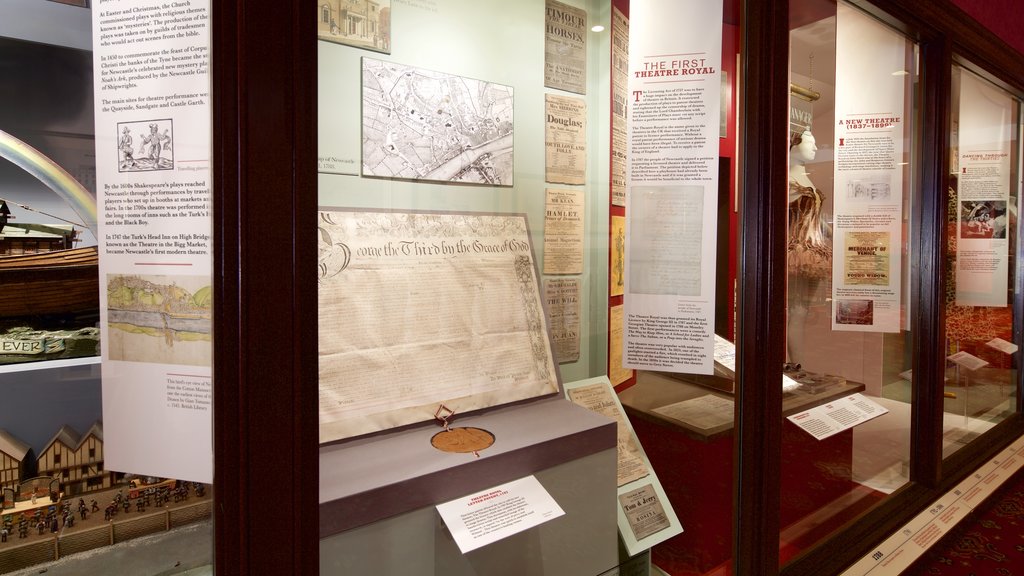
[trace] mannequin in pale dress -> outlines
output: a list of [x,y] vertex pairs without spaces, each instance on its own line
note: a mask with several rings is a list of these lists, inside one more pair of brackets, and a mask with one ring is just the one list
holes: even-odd
[[805,164],[814,160],[817,149],[813,133],[808,129],[791,135],[790,154],[790,169],[788,190],[789,218],[787,299],[788,303],[787,328],[787,369],[796,369],[806,361],[805,336],[808,312],[814,298],[822,298],[818,293],[822,281],[831,278],[832,257],[831,228],[825,217],[823,209],[824,195],[810,180]]

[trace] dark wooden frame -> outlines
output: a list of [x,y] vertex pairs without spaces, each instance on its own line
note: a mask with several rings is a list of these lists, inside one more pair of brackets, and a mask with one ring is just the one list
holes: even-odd
[[[215,567],[217,574],[317,574],[318,524],[315,237],[316,185],[316,35],[312,17],[304,4],[213,1],[213,48],[215,264]],[[781,390],[767,383],[779,381],[784,352],[781,340],[772,336],[783,331],[786,222],[784,205],[773,200],[786,181],[788,1],[745,0],[743,9],[745,106],[742,133],[744,197],[742,215],[739,372],[735,458],[734,574],[778,574],[781,426]],[[873,5],[891,15],[891,22],[921,43],[923,67],[920,168],[919,215],[926,224],[913,242],[920,257],[912,290],[919,305],[913,325],[915,392],[912,483],[783,569],[785,575],[836,573],[1024,431],[1021,416],[1014,416],[943,463],[940,457],[941,404],[936,395],[941,372],[945,152],[948,143],[949,67],[953,53],[961,54],[1018,89],[1024,88],[1024,60],[946,0],[876,0]],[[1015,292],[1015,312],[1020,318],[1022,290]]]
[[214,279],[215,295],[214,382],[215,570],[218,575],[249,574],[316,574],[318,570],[318,524],[317,309],[315,271],[316,163],[316,33],[311,7],[303,2],[280,3],[213,0],[212,5],[214,134]]

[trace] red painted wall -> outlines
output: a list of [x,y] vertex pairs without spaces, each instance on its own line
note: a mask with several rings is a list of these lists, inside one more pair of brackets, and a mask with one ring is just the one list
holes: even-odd
[[994,33],[1018,52],[1024,54],[1024,3],[1019,0],[953,0],[953,4],[959,7],[984,26]]

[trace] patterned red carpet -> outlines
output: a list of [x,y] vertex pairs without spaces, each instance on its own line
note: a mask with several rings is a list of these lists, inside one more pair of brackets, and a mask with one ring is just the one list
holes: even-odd
[[1024,469],[1016,473],[972,514],[951,531],[903,574],[911,576],[1024,576]]

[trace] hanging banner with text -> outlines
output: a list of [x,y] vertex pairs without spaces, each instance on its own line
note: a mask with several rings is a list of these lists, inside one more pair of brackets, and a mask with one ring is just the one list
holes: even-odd
[[1013,133],[1013,102],[1009,94],[999,89],[966,70],[961,69],[959,76],[959,148],[957,177],[956,222],[956,305],[1007,307],[1009,250],[1008,229],[1011,173],[1010,158]]
[[893,74],[904,70],[907,60],[907,41],[903,36],[854,8],[839,4],[837,18],[836,113],[834,183],[832,329],[846,331],[896,332],[900,330],[900,306],[902,267],[902,240],[903,172],[907,165],[903,147],[906,127],[903,118],[907,74]]
[[713,373],[716,235],[718,180],[719,124],[721,96],[722,2],[693,0],[655,0],[631,5],[630,23],[627,151],[627,206],[623,365],[632,368],[704,374]]
[[212,314],[211,205],[210,0],[136,1],[95,0],[92,5],[96,152],[101,294],[102,382],[105,466],[107,470],[212,483]]

